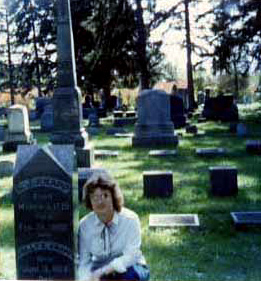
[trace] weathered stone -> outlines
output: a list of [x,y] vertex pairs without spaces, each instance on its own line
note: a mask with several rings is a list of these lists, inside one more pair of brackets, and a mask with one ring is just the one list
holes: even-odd
[[76,237],[78,225],[78,216],[76,206],[78,199],[77,189],[73,186],[74,156],[74,149],[73,145],[60,145],[41,148],[35,145],[29,146],[19,146],[17,156],[13,180],[13,194],[15,218],[15,229],[17,272],[17,279],[40,280],[38,279],[59,280],[74,280],[76,276],[75,272],[76,244]]
[[4,151],[8,152],[9,151],[16,151],[18,145],[23,144],[32,144],[36,142],[33,138],[33,136],[30,130],[28,112],[26,107],[22,105],[12,105],[8,110],[8,127],[5,133],[4,139],[3,150]]
[[135,125],[135,129],[134,136],[132,139],[132,145],[135,147],[144,146],[146,147],[162,145],[170,145],[177,146],[178,142],[178,139],[174,132],[174,127],[173,123],[170,118],[170,99],[169,95],[165,92],[160,90],[145,90],[139,93],[137,107],[138,105],[138,119]]
[[160,197],[164,198],[169,197],[171,197],[173,193],[173,176],[172,172],[151,171],[145,171],[147,172],[143,172],[143,185],[144,197],[151,198]]
[[219,166],[215,166],[217,167],[211,167],[209,168],[210,176],[210,182],[211,186],[210,190],[210,194],[214,196],[236,196],[238,192],[237,173],[237,168],[233,167]]
[[158,227],[182,227],[186,226],[193,227],[191,226],[197,227],[201,224],[199,224],[199,219],[197,214],[150,214],[149,219],[149,227],[155,228]]
[[196,154],[199,156],[207,157],[224,156],[227,152],[227,150],[223,148],[198,148],[200,149],[196,149]]
[[0,164],[0,177],[11,176],[13,172],[14,167],[14,163],[11,161],[10,161],[4,160],[6,161],[1,161]]
[[149,156],[160,157],[172,157],[177,155],[177,151],[175,150],[150,150],[149,152]]

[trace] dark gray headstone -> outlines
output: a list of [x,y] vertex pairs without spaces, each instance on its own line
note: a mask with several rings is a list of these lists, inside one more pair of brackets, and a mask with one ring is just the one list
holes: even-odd
[[5,127],[4,126],[0,126],[0,141],[4,141],[5,131]]
[[259,154],[260,156],[261,152],[261,141],[259,140],[248,140],[246,143],[246,149],[247,153],[254,154]]
[[143,185],[144,197],[151,198],[160,197],[164,198],[169,197],[171,197],[173,193],[173,176],[172,172],[149,171],[148,171],[147,172],[143,172]]
[[76,203],[78,199],[77,189],[73,187],[74,155],[74,147],[71,145],[60,145],[41,148],[35,145],[31,146],[19,146],[18,149],[13,180],[13,187],[15,219],[15,241],[17,272],[17,279],[39,280],[40,279],[63,280],[74,280],[76,276],[75,273],[75,263],[76,237],[78,222]]
[[144,90],[138,95],[137,110],[138,118],[135,126],[135,130],[134,135],[132,139],[132,145],[135,147],[152,147],[159,146],[171,145],[176,147],[178,143],[178,139],[176,135],[175,135],[173,122],[171,121],[170,114],[170,98],[168,94],[164,91],[158,90]]
[[190,126],[186,126],[186,133],[195,134],[198,132],[197,126],[195,125],[188,125]]
[[114,118],[123,117],[123,111],[113,111],[113,114]]
[[199,225],[199,219],[197,214],[151,214],[149,217],[149,227],[175,227],[190,226],[194,226],[198,227]]
[[136,111],[126,111],[126,113],[125,113],[127,118],[134,117],[136,117]]
[[106,173],[108,172],[104,169],[100,168],[78,168],[78,184],[79,198],[78,198],[81,203],[84,195],[83,192],[83,187],[86,182],[93,174],[98,173]]
[[50,105],[46,106],[45,105],[44,111],[41,116],[41,131],[46,132],[51,132],[53,128],[53,117],[54,113],[53,112],[53,107],[51,103]]
[[237,168],[233,167],[217,166],[215,167],[211,167],[209,168],[210,176],[210,183],[211,187],[210,190],[210,194],[214,196],[233,196],[237,195],[238,191],[237,174]]
[[123,117],[119,118],[114,118],[113,125],[116,126],[123,126],[135,124],[135,123],[137,120],[137,118],[135,117]]

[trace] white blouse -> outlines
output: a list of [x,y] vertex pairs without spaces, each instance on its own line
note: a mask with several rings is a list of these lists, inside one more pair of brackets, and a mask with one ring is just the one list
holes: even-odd
[[137,263],[146,264],[145,260],[141,252],[141,229],[138,214],[124,207],[120,213],[115,211],[113,218],[108,227],[103,223],[94,212],[91,212],[81,219],[79,229],[79,267],[78,276],[80,280],[88,279],[90,275],[92,264],[96,261],[108,259],[112,256],[117,256],[110,262],[110,266],[117,272],[121,273],[125,272],[127,268]]

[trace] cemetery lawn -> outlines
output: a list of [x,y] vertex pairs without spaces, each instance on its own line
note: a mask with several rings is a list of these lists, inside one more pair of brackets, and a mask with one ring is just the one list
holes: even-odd
[[[124,193],[126,206],[137,212],[141,219],[143,244],[142,249],[151,270],[151,280],[176,280],[183,281],[188,280],[229,281],[261,281],[261,231],[257,228],[249,228],[239,231],[235,229],[230,213],[234,211],[261,211],[261,156],[250,155],[246,153],[246,139],[261,139],[260,106],[251,108],[240,108],[242,119],[247,125],[251,134],[247,137],[238,137],[234,134],[229,132],[229,124],[225,123],[206,122],[197,124],[199,130],[205,131],[205,135],[196,137],[191,134],[186,134],[184,129],[175,130],[177,134],[182,132],[177,149],[177,156],[166,158],[155,158],[148,155],[150,148],[132,148],[130,138],[117,138],[106,134],[106,130],[112,126],[108,120],[103,120],[99,135],[92,136],[90,141],[96,149],[118,151],[120,155],[116,158],[95,159],[95,167],[102,167],[108,169],[119,183]],[[0,279],[15,279],[15,263],[13,217],[13,206],[8,194],[12,187],[12,179],[11,174],[0,178]],[[213,166],[224,166],[237,166],[239,192],[237,197],[221,198],[210,197],[208,191],[210,186],[208,167]],[[174,195],[168,199],[147,199],[143,197],[143,171],[173,171]],[[149,229],[149,214],[199,214],[200,228]],[[209,158],[200,157],[195,154],[195,148],[223,147],[228,150],[228,155]],[[48,143],[48,135],[39,132],[39,126],[35,122],[33,132],[40,144]],[[16,154],[6,154],[0,153],[0,161],[7,160],[14,161]],[[80,217],[84,216],[86,212],[83,206],[79,206]],[[133,132],[133,126],[127,126],[126,131]]]

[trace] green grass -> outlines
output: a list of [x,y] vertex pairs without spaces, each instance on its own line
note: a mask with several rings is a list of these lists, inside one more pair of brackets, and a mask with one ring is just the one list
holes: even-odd
[[[143,244],[142,249],[151,269],[151,280],[198,280],[219,281],[223,280],[242,281],[261,281],[261,231],[255,228],[238,231],[234,228],[230,215],[230,211],[251,210],[260,210],[261,196],[261,157],[247,155],[245,148],[246,138],[239,138],[229,132],[229,124],[209,122],[198,124],[200,129],[205,131],[206,135],[202,137],[194,137],[185,133],[183,128],[176,131],[183,134],[177,147],[178,153],[176,157],[161,159],[152,158],[148,156],[149,148],[132,148],[128,139],[117,139],[105,134],[110,125],[107,119],[101,128],[101,134],[91,137],[91,142],[96,149],[107,149],[120,151],[118,158],[95,160],[95,166],[107,168],[118,181],[124,193],[126,206],[136,211],[140,216],[142,227]],[[13,207],[7,197],[2,202],[0,210],[0,242],[1,248],[0,279],[15,279],[15,265],[13,219]],[[207,196],[210,185],[208,167],[226,165],[238,167],[238,179],[239,193],[236,198],[215,198]],[[142,172],[147,170],[172,171],[175,191],[171,199],[144,199],[143,194]],[[175,229],[163,229],[151,230],[148,226],[150,213],[195,213],[199,215],[200,225],[199,229],[195,230],[189,228]],[[261,128],[261,124],[256,122],[260,116],[255,114],[260,105],[251,108],[240,108],[242,117],[251,131],[251,138],[258,139]],[[230,153],[226,156],[213,158],[197,157],[194,149],[203,147],[226,147]],[[0,179],[0,197],[12,188],[12,177],[5,177]],[[40,132],[36,123],[33,132],[39,143],[43,144],[49,141],[48,135]],[[9,158],[14,162],[14,154],[5,155],[1,154],[0,160]],[[80,205],[80,218],[86,213],[84,207]],[[126,131],[133,132],[133,126],[128,126]]]

